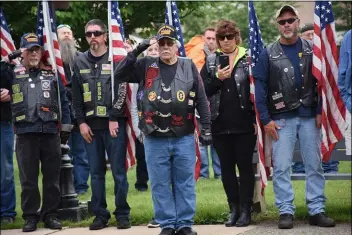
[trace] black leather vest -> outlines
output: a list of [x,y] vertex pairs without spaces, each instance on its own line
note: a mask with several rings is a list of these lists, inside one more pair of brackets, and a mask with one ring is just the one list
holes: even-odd
[[[235,79],[237,91],[239,95],[241,109],[245,110],[250,112],[253,111],[253,105],[250,100],[250,87],[249,74],[248,67],[249,69],[247,58],[246,56],[243,56],[237,63],[232,74],[234,79]],[[218,79],[216,76],[216,69],[219,64],[219,53],[216,53],[207,57],[206,65],[208,73],[211,79]],[[221,94],[220,88],[217,93],[208,98],[209,102],[210,102],[211,120],[215,120],[219,115],[220,100]]]
[[[109,117],[109,111],[112,106],[112,98],[111,75],[111,65],[108,60],[103,58],[95,64],[91,63],[87,58],[89,54],[86,52],[76,57],[78,67],[80,68],[79,73],[82,80],[83,101],[84,103],[85,115],[87,119],[95,117]],[[109,53],[106,53],[105,57],[107,57]],[[102,64],[98,62],[103,61]]]
[[33,123],[40,119],[45,122],[60,120],[59,113],[58,86],[55,74],[51,71],[47,70],[41,70],[36,77],[30,77],[29,73],[23,65],[19,65],[14,68],[15,78],[13,81],[12,90],[12,116],[14,122],[29,122]]
[[289,111],[298,108],[302,103],[307,107],[316,107],[318,102],[317,85],[316,87],[317,82],[312,73],[312,57],[313,53],[312,49],[313,47],[312,42],[302,39],[302,52],[300,64],[300,71],[302,75],[302,87],[296,87],[294,68],[288,58],[284,53],[279,41],[277,41],[267,47],[267,50],[269,57],[270,72],[268,97],[269,101],[269,111],[274,114]]
[[[178,63],[175,77],[168,88],[163,84],[159,69],[159,58],[147,57],[145,79],[140,83],[137,97],[139,116],[139,128],[146,136],[155,131],[162,133],[166,133],[172,131],[177,136],[182,136],[194,132],[194,123],[195,101],[196,93],[194,89],[194,79],[192,71],[192,63],[190,59],[184,58],[178,58]],[[169,126],[160,126],[161,123],[167,123]]]

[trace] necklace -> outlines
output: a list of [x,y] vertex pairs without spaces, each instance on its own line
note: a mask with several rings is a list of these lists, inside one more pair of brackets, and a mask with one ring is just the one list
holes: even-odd
[[235,52],[238,48],[236,45],[236,47],[232,52],[226,53],[228,52],[223,52],[224,54],[229,55]]

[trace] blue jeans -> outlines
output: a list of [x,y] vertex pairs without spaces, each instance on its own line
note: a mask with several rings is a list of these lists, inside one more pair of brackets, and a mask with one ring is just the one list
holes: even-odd
[[16,213],[15,209],[16,203],[16,199],[14,179],[13,155],[14,141],[14,134],[13,125],[9,123],[1,122],[0,125],[0,129],[1,133],[0,137],[1,155],[1,182],[0,187],[1,185],[0,200],[0,217],[16,217]]
[[89,169],[88,158],[85,147],[83,138],[79,131],[73,131],[69,139],[68,144],[70,146],[70,150],[69,154],[72,160],[73,167],[74,183],[75,189],[77,193],[87,192],[87,191],[89,187],[87,183],[89,176]]
[[117,222],[122,218],[129,218],[130,210],[129,204],[127,202],[128,185],[126,167],[126,152],[127,144],[125,126],[125,120],[120,118],[119,123],[118,138],[112,138],[108,129],[100,130],[93,130],[94,135],[91,143],[85,142],[86,150],[88,155],[91,177],[91,188],[92,192],[91,203],[92,211],[95,216],[100,217],[107,222],[110,218],[110,213],[107,209],[105,180],[106,168],[105,149],[107,152],[111,166],[111,171],[113,176],[114,182],[115,206],[116,208],[114,212]]
[[294,117],[275,121],[280,126],[280,130],[278,130],[279,140],[277,141],[273,141],[273,183],[275,195],[275,202],[280,214],[294,214],[295,210],[295,206],[293,205],[294,195],[290,178],[290,172],[295,144],[298,137],[303,161],[305,166],[306,178],[306,202],[309,214],[313,215],[324,212],[326,199],[324,195],[325,179],[323,174],[320,146],[321,144],[320,129],[316,128],[315,118],[304,118]]
[[[209,178],[209,164],[208,147],[206,146],[202,146],[201,144],[199,145],[200,151],[201,162],[200,173],[200,177]],[[218,178],[221,176],[221,172],[220,163],[217,153],[213,145],[211,145],[210,148],[210,152],[212,160],[212,165],[214,173],[214,177],[217,178]]]
[[191,227],[193,223],[193,219],[195,214],[196,204],[195,179],[195,171],[196,155],[194,134],[181,137],[162,137],[146,136],[144,143],[147,166],[150,180],[155,219],[160,224],[161,228],[172,228],[178,230],[184,227]]

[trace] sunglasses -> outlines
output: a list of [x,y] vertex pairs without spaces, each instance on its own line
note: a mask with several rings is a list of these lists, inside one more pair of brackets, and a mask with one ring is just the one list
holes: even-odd
[[227,35],[216,35],[217,38],[221,41],[225,40],[225,38],[228,40],[232,40],[236,37],[235,36],[234,34],[229,34]]
[[106,33],[102,31],[87,31],[86,33],[85,31],[85,36],[89,38],[93,36],[93,33],[95,37],[98,37]]
[[298,18],[288,18],[290,19],[280,20],[276,22],[281,25],[282,25],[282,26],[286,24],[286,21],[289,25],[290,24],[294,23],[297,19]]
[[162,40],[158,41],[158,43],[159,46],[164,46],[166,44],[168,46],[173,46],[175,42],[172,40]]

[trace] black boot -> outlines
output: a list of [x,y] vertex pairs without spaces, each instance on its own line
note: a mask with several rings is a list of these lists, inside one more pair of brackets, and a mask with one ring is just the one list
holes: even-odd
[[244,227],[248,226],[251,222],[251,204],[249,203],[245,203],[242,205],[240,218],[238,220],[236,224],[236,227]]
[[229,203],[230,211],[229,217],[227,222],[225,224],[226,227],[231,227],[235,226],[238,219],[239,219],[239,215],[240,211],[239,208],[239,204],[235,203]]

